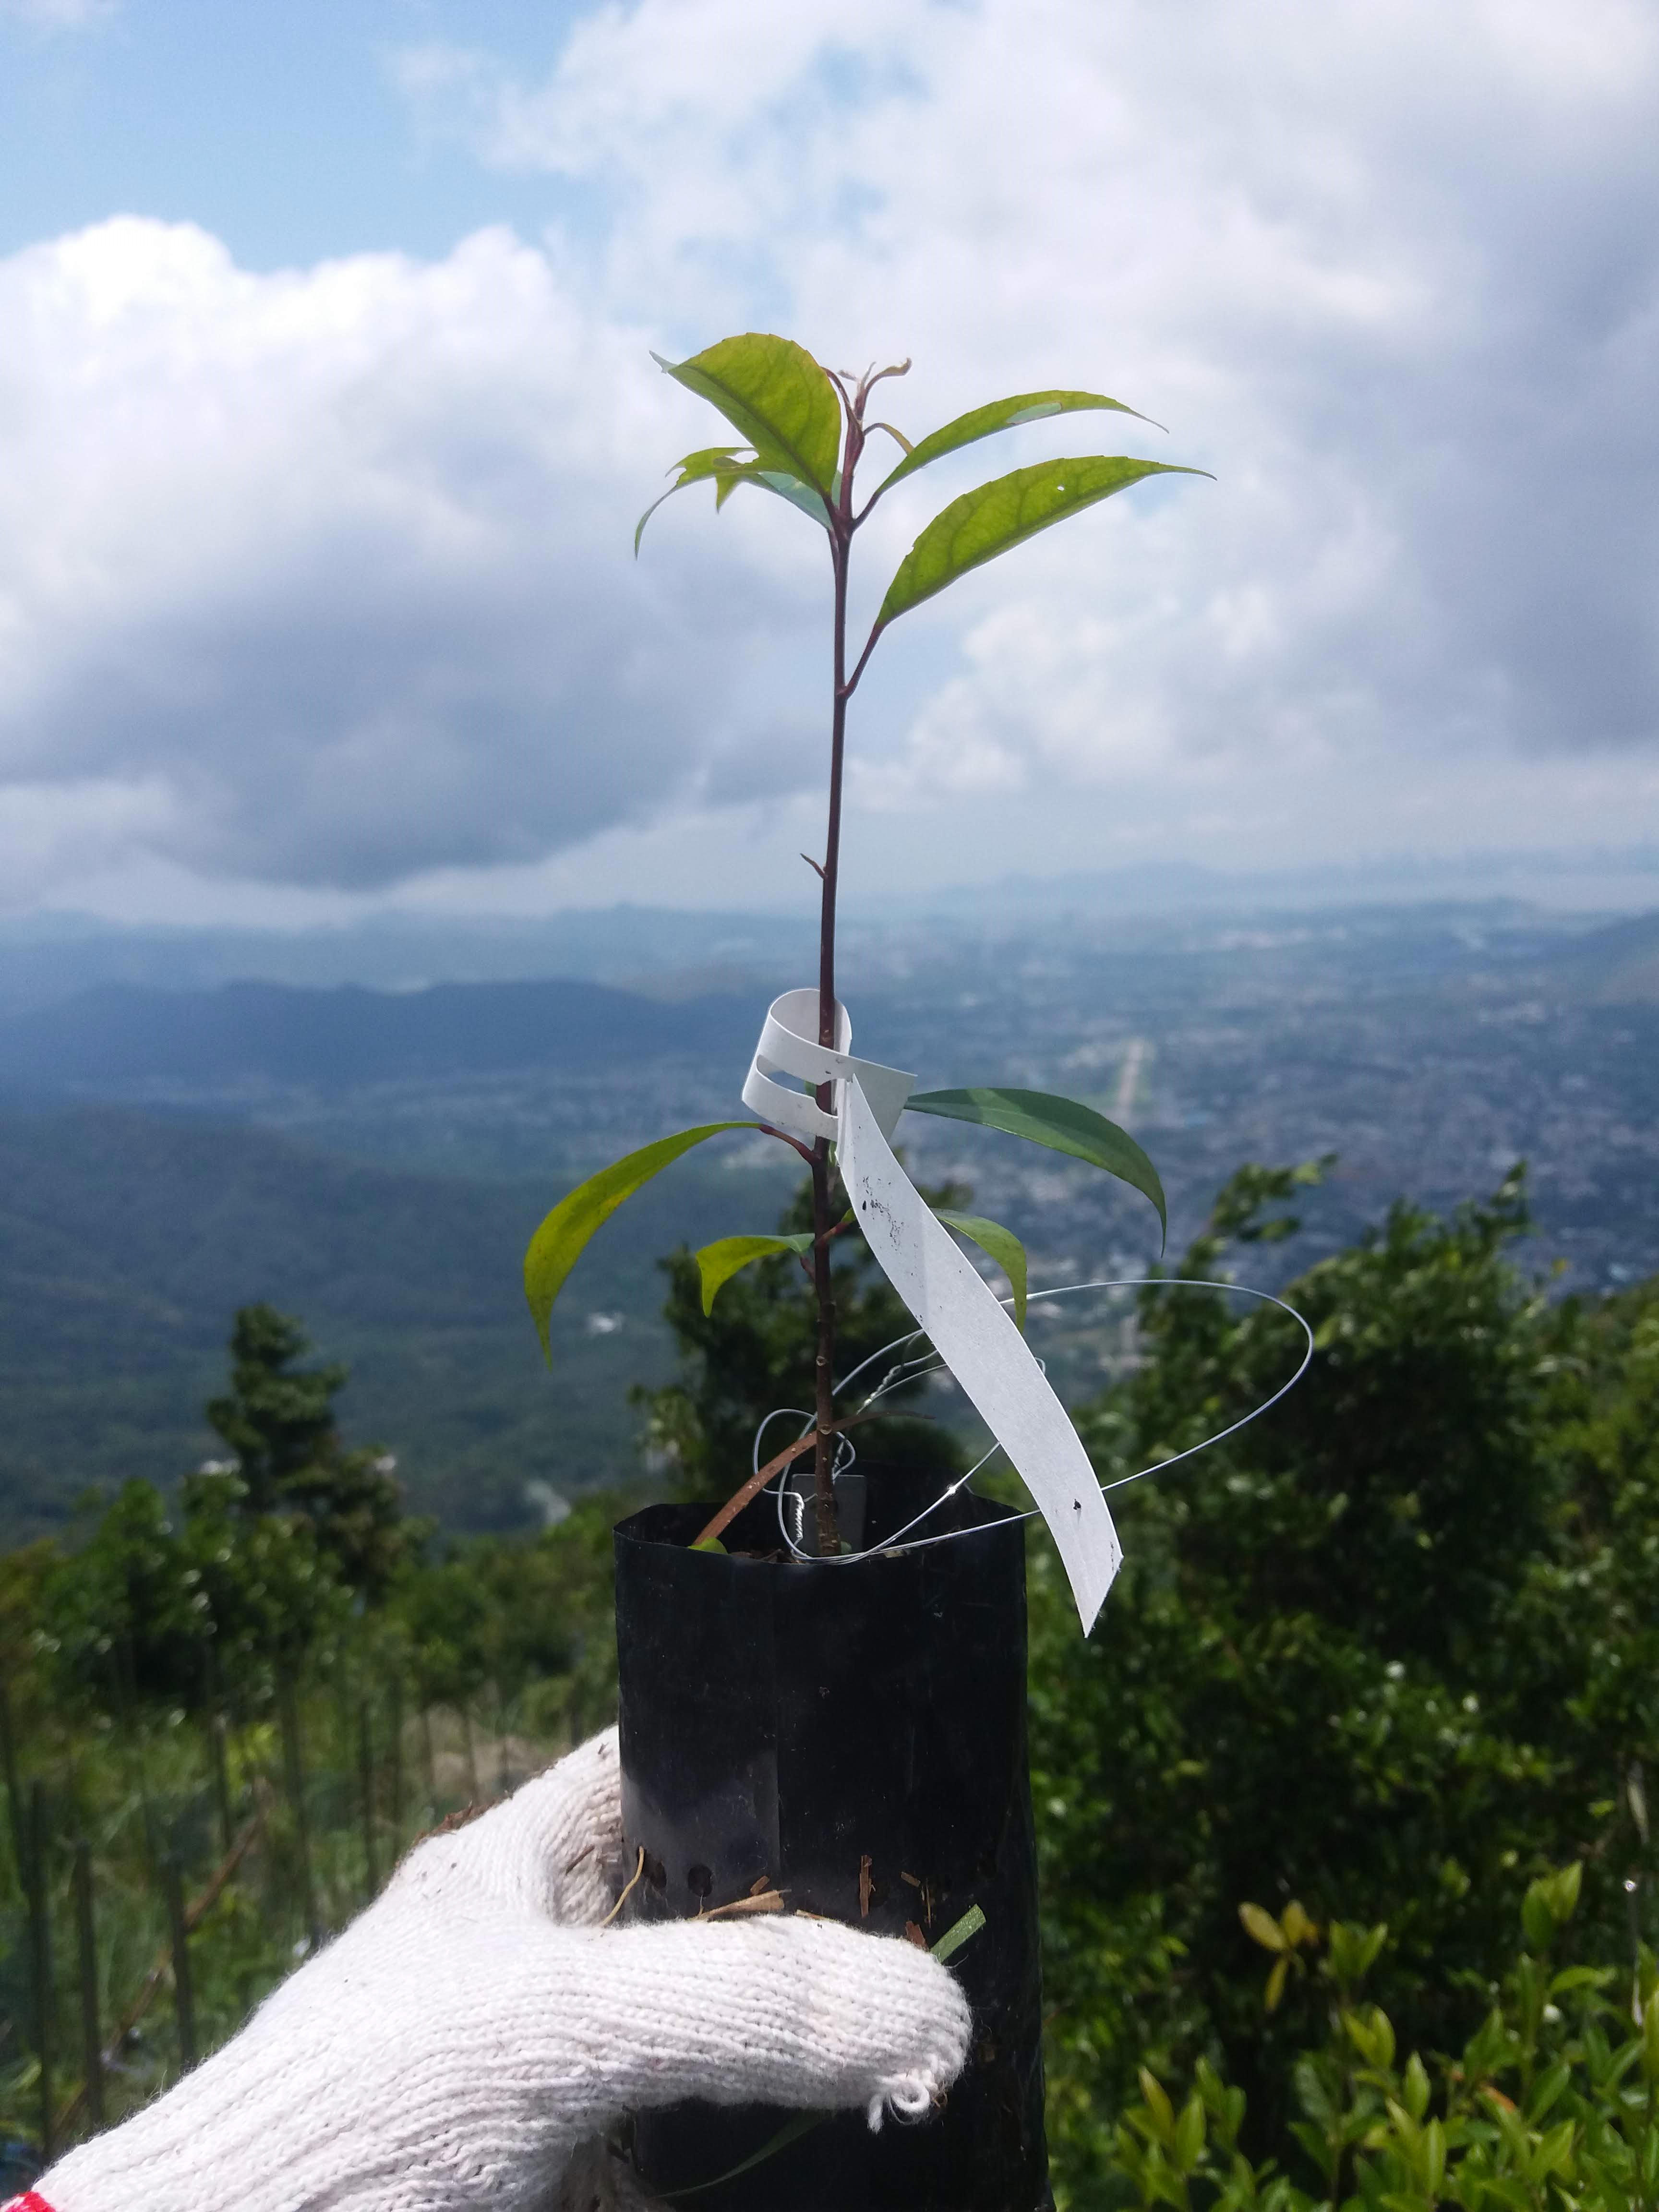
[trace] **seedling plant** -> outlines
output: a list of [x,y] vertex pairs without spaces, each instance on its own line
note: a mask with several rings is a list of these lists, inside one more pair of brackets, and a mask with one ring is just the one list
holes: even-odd
[[[849,663],[848,593],[854,538],[880,502],[945,456],[1021,424],[1079,411],[1136,412],[1101,393],[1063,389],[1021,393],[973,409],[915,441],[870,409],[878,386],[907,373],[909,362],[856,375],[826,369],[795,342],[752,332],[728,338],[678,364],[656,357],[665,373],[719,410],[743,442],[698,448],[674,465],[668,496],[701,483],[713,483],[717,510],[736,490],[749,486],[788,501],[824,532],[832,584],[832,659],[826,822],[822,860],[806,859],[821,880],[817,1041],[830,1050],[837,1045],[836,915],[848,711],[878,645],[893,623],[967,574],[1036,534],[1152,476],[1201,472],[1142,459],[1100,455],[1045,460],[994,478],[951,501],[923,527],[889,583],[869,633]],[[758,1131],[799,1152],[811,1172],[813,1227],[796,1236],[739,1234],[719,1239],[696,1253],[705,1310],[738,1270],[771,1254],[793,1253],[811,1280],[817,1304],[816,1405],[811,1431],[744,1486],[732,1508],[794,1457],[812,1449],[817,1550],[824,1557],[840,1550],[832,1472],[839,1434],[849,1421],[837,1413],[834,1381],[836,1320],[830,1248],[857,1223],[832,1203],[832,1142],[823,1136],[811,1143],[763,1122],[732,1120],[683,1129],[623,1157],[576,1188],[541,1223],[526,1254],[526,1292],[545,1352],[554,1303],[586,1243],[609,1217],[647,1182],[694,1146],[731,1130]],[[905,1109],[993,1127],[1090,1163],[1146,1195],[1167,1231],[1165,1197],[1152,1160],[1124,1130],[1085,1103],[1048,1093],[988,1085],[911,1094]],[[1009,1279],[1016,1321],[1024,1326],[1028,1264],[1020,1241],[1002,1224],[935,1207],[944,1224],[980,1247]],[[859,480],[872,440],[881,437],[899,457],[860,501]],[[641,518],[634,538],[636,552],[659,500]],[[831,1112],[831,1085],[813,1092],[819,1108]]]

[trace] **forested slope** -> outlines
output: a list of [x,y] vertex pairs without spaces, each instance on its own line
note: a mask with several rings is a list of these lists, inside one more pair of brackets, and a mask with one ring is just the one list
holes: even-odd
[[[621,1476],[633,1466],[626,1392],[635,1381],[659,1379],[671,1358],[653,1263],[679,1238],[729,1229],[732,1199],[720,1168],[692,1163],[614,1222],[595,1245],[556,1337],[553,1375],[544,1367],[524,1306],[519,1272],[525,1243],[559,1188],[394,1172],[313,1152],[278,1136],[204,1120],[94,1109],[0,1116],[0,1524],[14,1540],[58,1522],[79,1492],[133,1474],[169,1485],[213,1447],[199,1409],[220,1371],[230,1314],[255,1299],[303,1314],[321,1348],[354,1370],[346,1409],[354,1431],[397,1452],[412,1506],[461,1529],[515,1524],[534,1516],[523,1491],[528,1479],[572,1490]],[[626,1309],[622,1326],[590,1325]],[[776,1200],[759,1195],[763,1220]]]

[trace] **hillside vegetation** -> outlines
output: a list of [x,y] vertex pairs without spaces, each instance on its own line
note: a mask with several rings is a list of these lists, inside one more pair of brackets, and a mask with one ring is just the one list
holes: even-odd
[[[1030,1546],[1032,1777],[1042,1861],[1052,2135],[1064,2206],[1352,2203],[1355,2212],[1536,2212],[1651,2205],[1659,2187],[1649,1779],[1659,1746],[1659,1284],[1551,1306],[1509,1257],[1525,1217],[1515,1178],[1449,1219],[1404,1206],[1292,1286],[1319,1342],[1310,1374],[1283,1409],[1201,1460],[1116,1494],[1128,1564],[1086,1644],[1047,1543]],[[593,1498],[542,1535],[439,1540],[409,1520],[388,1468],[334,1425],[340,1376],[310,1362],[276,1315],[241,1317],[230,1380],[209,1408],[221,1464],[189,1480],[175,1507],[135,1483],[70,1538],[11,1553],[0,1587],[9,1723],[3,1863],[5,2112],[19,2147],[85,2125],[82,2025],[90,2005],[115,2061],[103,2087],[112,2117],[234,2026],[294,1956],[374,1890],[402,1844],[459,1798],[491,1793],[605,1716],[611,1694],[607,1522],[624,1500]],[[1294,1326],[1272,1312],[1239,1317],[1217,1292],[1147,1292],[1139,1369],[1085,1410],[1085,1436],[1108,1480],[1152,1465],[1255,1403],[1294,1364]],[[670,1272],[682,1372],[647,1409],[667,1480],[700,1488],[726,1436],[789,1394],[811,1346],[810,1310],[792,1262],[764,1262],[702,1317],[681,1257]],[[1257,1266],[1316,1171],[1245,1170],[1178,1272]],[[847,1251],[841,1296],[854,1334],[895,1334],[890,1292]],[[95,1987],[77,1969],[76,1897],[94,1901]],[[167,1934],[168,1884],[196,1914],[182,1958]]]
[[[617,1220],[595,1245],[556,1336],[551,1375],[541,1361],[520,1287],[520,1260],[530,1231],[563,1186],[404,1173],[319,1153],[274,1134],[191,1118],[92,1109],[0,1117],[0,1528],[13,1540],[60,1527],[81,1495],[137,1476],[168,1488],[215,1448],[200,1408],[217,1379],[228,1314],[259,1299],[301,1313],[354,1374],[346,1407],[354,1431],[396,1449],[411,1506],[459,1531],[523,1525],[537,1517],[526,1480],[571,1494],[637,1470],[629,1389],[664,1378],[672,1365],[672,1339],[659,1319],[656,1255],[683,1235],[701,1241],[729,1225],[732,1175],[695,1161]],[[787,1183],[749,1170],[762,1217]]]

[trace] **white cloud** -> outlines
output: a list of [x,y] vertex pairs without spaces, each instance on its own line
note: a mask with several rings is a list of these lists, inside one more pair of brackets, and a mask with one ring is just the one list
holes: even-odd
[[439,265],[366,257],[295,275],[249,276],[200,231],[123,218],[0,265],[0,319],[18,335],[0,407],[9,457],[0,486],[0,764],[36,822],[59,789],[64,854],[89,806],[107,848],[110,792],[138,779],[148,796],[132,821],[146,848],[209,872],[370,887],[432,866],[526,860],[619,823],[647,820],[741,773],[746,788],[794,778],[793,746],[763,726],[732,662],[765,663],[755,607],[792,635],[790,590],[743,579],[742,530],[684,564],[673,595],[629,560],[628,495],[675,446],[641,337],[582,315],[541,255],[497,233],[477,235]]
[[117,14],[121,0],[0,0],[0,19],[10,18],[38,32],[83,30],[106,21]]
[[[690,347],[740,326],[787,327],[834,362],[914,354],[890,410],[913,433],[989,393],[1061,381],[1101,386],[1171,424],[1111,441],[1214,469],[1218,482],[1141,488],[1017,554],[894,629],[857,703],[854,790],[872,852],[920,812],[952,841],[941,875],[1024,838],[1018,861],[1217,849],[1245,825],[1263,859],[1425,843],[1651,835],[1658,712],[1659,185],[1651,157],[1659,19],[1628,0],[1496,0],[1091,5],[1091,0],[637,0],[586,17],[544,81],[521,82],[489,53],[428,46],[402,56],[396,75],[425,130],[462,138],[486,164],[576,180],[586,215],[541,249],[487,233],[435,265],[380,257],[255,278],[196,231],[117,222],[0,265],[0,315],[22,333],[0,384],[0,427],[21,460],[0,472],[0,775],[97,817],[94,834],[201,871],[351,886],[535,863],[553,850],[667,852],[684,816],[717,876],[750,866],[753,809],[816,781],[820,555],[810,527],[783,513],[668,511],[636,571],[625,532],[661,464],[703,435],[694,405],[649,371],[645,346]],[[872,585],[967,465],[883,509],[861,544]],[[1093,445],[1099,422],[1023,431],[975,469]]]
[[[1651,161],[1659,19],[1633,4],[1344,7],[1091,7],[1070,0],[797,7],[766,40],[746,0],[650,0],[590,19],[544,85],[472,84],[465,125],[485,159],[605,178],[618,209],[612,280],[688,319],[711,257],[787,297],[794,325],[831,354],[914,350],[927,381],[893,402],[910,425],[998,386],[1095,375],[1179,427],[1171,451],[1210,462],[1222,483],[1079,526],[975,589],[974,611],[1025,602],[1027,617],[975,633],[973,712],[993,715],[999,665],[1010,738],[1024,755],[1091,750],[1054,688],[1077,670],[1103,713],[1113,669],[1134,696],[1131,720],[1203,752],[1222,716],[1252,749],[1316,725],[1331,735],[1508,738],[1521,750],[1648,742],[1659,734],[1652,389],[1659,369],[1659,178]],[[922,781],[931,726],[963,705],[959,685],[918,722],[915,764]],[[1021,641],[1050,641],[1040,665]]]

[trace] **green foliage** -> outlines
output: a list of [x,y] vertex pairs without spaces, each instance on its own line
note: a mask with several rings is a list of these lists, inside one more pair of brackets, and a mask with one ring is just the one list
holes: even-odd
[[1148,419],[1110,398],[1089,392],[1056,390],[1018,395],[972,410],[912,445],[906,441],[904,457],[878,487],[877,496],[940,457],[1004,430],[1068,412],[1097,410],[1121,411],[1142,421]]
[[45,1645],[81,1697],[112,1721],[124,1722],[137,1702],[201,1710],[216,1681],[250,1704],[264,1699],[277,1673],[299,1663],[326,1626],[346,1618],[351,1594],[304,1519],[246,1512],[243,1487],[234,1476],[195,1477],[186,1485],[177,1523],[155,1487],[138,1480],[125,1485],[82,1547],[58,1564],[42,1595],[41,1619]]
[[[77,1849],[88,1851],[95,1916],[93,1968],[105,2045],[125,2021],[104,2087],[110,2118],[119,2119],[174,2077],[185,2059],[173,1993],[163,1866],[171,1859],[198,1910],[190,1942],[199,2048],[224,2041],[318,1936],[343,1924],[383,1882],[411,1839],[470,1801],[493,1797],[611,1717],[616,1705],[610,1527],[628,1501],[595,1494],[537,1538],[473,1541],[431,1557],[428,1531],[400,1521],[393,1487],[380,1588],[364,1589],[323,1476],[358,1459],[339,1444],[331,1411],[343,1370],[295,1370],[305,1340],[297,1325],[258,1308],[238,1315],[231,1391],[214,1402],[214,1419],[252,1471],[218,1465],[185,1479],[174,1505],[150,1484],[130,1482],[84,1528],[71,1550],[45,1542],[0,1559],[0,1745],[7,1815],[0,1828],[0,2140],[27,2151],[49,2100],[59,2146],[85,2126],[76,2102],[82,1997],[73,1872]],[[33,1902],[49,1928],[46,1979],[56,2066],[43,2081],[34,1990]]]
[[[647,1411],[646,1444],[682,1497],[727,1495],[750,1471],[757,1424],[774,1408],[811,1409],[817,1335],[816,1301],[794,1255],[794,1239],[811,1239],[811,1187],[804,1183],[778,1224],[787,1251],[761,1259],[729,1283],[712,1310],[704,1304],[704,1282],[696,1257],[682,1249],[662,1263],[671,1285],[665,1310],[681,1351],[682,1375],[676,1382],[639,1396]],[[913,1320],[874,1263],[860,1235],[851,1230],[831,1246],[838,1358],[843,1372],[915,1328]],[[874,1420],[857,1431],[860,1455],[876,1460],[893,1456],[957,1473],[962,1463],[953,1437],[937,1425],[914,1418]],[[940,1206],[967,1197],[966,1191],[946,1185],[923,1195]],[[914,1387],[885,1401],[902,1409],[915,1402]],[[845,1212],[844,1193],[834,1185],[834,1210]],[[788,1426],[772,1431],[774,1446],[787,1441]],[[873,1370],[862,1378],[862,1388],[872,1388],[879,1375]]]
[[959,496],[923,529],[896,572],[880,605],[875,627],[878,634],[902,615],[941,592],[969,571],[988,563],[1036,534],[1155,474],[1204,472],[1123,457],[1097,456],[1043,462],[1011,473]]
[[[349,1588],[373,1599],[384,1595],[409,1543],[391,1457],[371,1448],[346,1451],[338,1437],[332,1402],[348,1379],[343,1365],[296,1372],[294,1364],[310,1348],[301,1325],[262,1304],[239,1310],[231,1338],[232,1373],[229,1392],[208,1402],[207,1419],[235,1454],[236,1503],[251,1516],[280,1514],[303,1523]],[[200,1490],[186,1493],[187,1510],[226,1510],[229,1493],[216,1492],[212,1504]]]
[[[1652,2212],[1659,2191],[1659,1973],[1644,1949],[1632,1980],[1553,1957],[1574,1910],[1581,1868],[1577,1861],[1531,1885],[1523,1912],[1527,1947],[1490,1995],[1479,2025],[1452,2056],[1400,2054],[1400,2038],[1388,2012],[1361,1997],[1363,1982],[1384,1950],[1387,1929],[1333,1923],[1315,1972],[1324,2021],[1322,2038],[1289,2062],[1289,2120],[1264,2136],[1252,2123],[1251,2100],[1203,2057],[1194,2065],[1187,2094],[1177,2100],[1150,2068],[1139,2070],[1138,2095],[1116,2120],[1101,2161],[1104,2197],[1182,2212],[1429,2212],[1441,2204],[1485,2212]],[[1060,2189],[1061,2212],[1097,2199]],[[1320,1935],[1304,1922],[1297,1941],[1316,1951]],[[1243,1907],[1264,1930],[1280,1927],[1258,1907]],[[1271,1973],[1283,1976],[1284,1949]]]
[[977,1244],[1005,1272],[1010,1282],[1016,1326],[1024,1330],[1028,1297],[1028,1261],[1024,1245],[1012,1231],[986,1218],[937,1206],[933,1209],[938,1220]]
[[337,1430],[332,1402],[348,1379],[343,1367],[295,1368],[308,1346],[301,1327],[263,1304],[240,1310],[232,1334],[230,1388],[207,1406],[208,1419],[237,1455],[184,1479],[174,1510],[149,1482],[126,1482],[76,1551],[52,1565],[40,1595],[40,1634],[70,1686],[95,1710],[118,1722],[138,1703],[154,1701],[198,1711],[222,1689],[257,1705],[356,1601],[383,1602],[425,1533],[404,1521],[390,1460],[373,1449],[347,1449]]
[[672,364],[654,355],[664,372],[717,407],[754,450],[759,468],[788,473],[828,499],[832,495],[841,443],[842,414],[833,386],[813,358],[794,342],[769,335],[751,333],[721,341],[682,363]]
[[[1042,1881],[1051,2137],[1064,2206],[1148,2204],[1417,2212],[1443,2200],[1470,2212],[1659,2212],[1650,2101],[1659,2077],[1659,2007],[1644,1954],[1636,2036],[1625,2003],[1632,1960],[1656,1936],[1648,1796],[1659,1733],[1659,1285],[1551,1307],[1512,1263],[1524,1196],[1518,1178],[1443,1220],[1407,1206],[1289,1287],[1320,1343],[1305,1383],[1269,1419],[1176,1472],[1119,1493],[1127,1563],[1093,1638],[1081,1643],[1059,1564],[1039,1535],[1030,1559],[1031,1747]],[[93,1842],[108,2017],[143,1983],[163,1941],[155,1855],[177,1848],[198,1893],[221,1854],[210,1744],[223,1721],[232,1824],[270,1802],[266,1833],[197,1938],[198,2008],[210,2042],[230,2033],[304,1941],[300,1844],[277,1729],[277,1679],[293,1683],[319,1915],[337,1926],[368,1893],[357,1761],[365,1714],[372,1745],[379,1878],[422,1826],[606,1720],[614,1698],[609,1526],[626,1501],[592,1498],[533,1540],[407,1544],[382,1598],[362,1603],[302,1498],[258,1513],[240,1471],[189,1477],[174,1503],[140,1486],[118,1493],[72,1552],[42,1544],[0,1559],[0,1644],[21,1786],[47,1790],[60,2054],[76,2047],[69,1838]],[[683,1250],[667,1264],[682,1380],[651,1401],[651,1433],[684,1490],[722,1495],[748,1468],[754,1423],[775,1405],[810,1406],[813,1307],[793,1253],[745,1267],[705,1315],[696,1261]],[[1142,1299],[1138,1368],[1079,1417],[1103,1476],[1129,1474],[1243,1413],[1291,1369],[1301,1340],[1285,1316],[1171,1288]],[[1178,1271],[1205,1275],[1289,1234],[1316,1166],[1241,1170]],[[0,2111],[31,2131],[26,1929],[9,1822],[0,1824],[0,2009],[14,2025]],[[852,1231],[831,1247],[846,1365],[910,1326]],[[244,1447],[276,1467],[316,1409],[248,1377]],[[165,1987],[119,2081],[117,2110],[160,2083],[175,2061]],[[947,1431],[902,1417],[860,1450],[957,1464]],[[805,1233],[804,1192],[779,1229]]]
[[[1600,1960],[1619,1956],[1646,1890],[1645,1774],[1659,1741],[1650,1571],[1659,1558],[1659,1433],[1650,1423],[1653,1288],[1592,1307],[1549,1307],[1506,1257],[1526,1218],[1518,1176],[1443,1221],[1403,1204],[1355,1246],[1318,1263],[1285,1292],[1316,1329],[1318,1351],[1303,1385],[1269,1418],[1170,1476],[1120,1493],[1127,1565],[1093,1640],[1079,1644],[1047,1545],[1032,1559],[1032,1744],[1042,1844],[1058,2141],[1073,2173],[1099,2172],[1102,2142],[1093,2114],[1127,2096],[1136,2068],[1218,2058],[1269,2129],[1283,2125],[1312,1995],[1288,1964],[1265,2018],[1247,1977],[1254,1936],[1238,1923],[1237,1899],[1299,1900],[1310,1924],[1346,1911],[1392,1929],[1378,1994],[1406,2039],[1446,2050],[1468,2032],[1522,1909],[1536,1936],[1545,1905],[1523,1902],[1542,1866],[1582,1861],[1583,1942]],[[1220,1293],[1171,1289],[1142,1299],[1143,1366],[1079,1419],[1096,1463],[1108,1480],[1135,1473],[1237,1419],[1292,1370],[1299,1333],[1272,1308],[1237,1314]],[[1291,1225],[1283,1208],[1319,1170],[1248,1170],[1230,1185],[1179,1273],[1212,1273],[1230,1243],[1273,1241]]]
[[656,1141],[619,1159],[576,1187],[550,1212],[534,1234],[525,1256],[524,1269],[526,1295],[545,1354],[551,1359],[549,1330],[552,1308],[570,1272],[592,1237],[629,1198],[688,1151],[713,1136],[737,1127],[752,1127],[754,1124],[726,1121],[690,1128]]
[[1091,1107],[1056,1095],[1001,1087],[981,1086],[911,1095],[906,1109],[1000,1130],[1096,1165],[1140,1191],[1156,1206],[1163,1231],[1167,1235],[1167,1206],[1160,1179],[1150,1158],[1127,1133]]
[[[831,1022],[846,708],[883,630],[899,616],[1037,532],[1154,474],[1205,472],[1124,457],[1094,456],[1042,463],[1012,472],[957,498],[923,529],[890,582],[861,656],[848,672],[847,603],[852,540],[878,499],[937,459],[1018,424],[1085,410],[1135,411],[1101,394],[1064,389],[1017,395],[970,410],[915,442],[888,423],[866,422],[866,403],[877,383],[908,372],[908,362],[856,379],[826,370],[793,340],[753,331],[727,338],[677,364],[653,355],[665,373],[715,407],[748,444],[696,448],[673,465],[669,495],[701,482],[714,483],[717,513],[736,488],[752,483],[797,505],[827,532],[834,583],[834,684],[825,860],[816,866],[824,889],[820,947],[820,1014]],[[1125,1133],[1082,1105],[1030,1092],[985,1091],[927,1094],[912,1106],[1000,1128],[1091,1161],[1142,1190],[1154,1203],[1168,1235],[1164,1192],[1149,1159]],[[568,1195],[542,1223],[525,1258],[526,1291],[544,1351],[550,1356],[548,1319],[562,1284],[595,1228],[665,1164],[714,1130],[687,1132],[622,1159]],[[705,1322],[721,1288],[735,1273],[778,1250],[777,1241],[739,1234],[718,1240],[698,1255]],[[854,505],[854,482],[869,435],[880,428],[905,450],[860,512]],[[999,1263],[1008,1269],[1023,1323],[1024,1257],[1006,1231],[989,1228]],[[819,1208],[805,1231],[811,1240],[832,1233],[823,1204],[830,1147],[819,1136],[811,1153]],[[826,1346],[834,1336],[833,1298],[820,1286],[825,1310],[817,1316]],[[696,1451],[690,1432],[667,1437],[668,1449]],[[634,535],[636,556],[645,526],[661,498],[641,517]]]
[[811,1230],[787,1236],[759,1235],[724,1238],[700,1249],[694,1255],[699,1273],[703,1314],[711,1315],[714,1300],[723,1285],[744,1267],[763,1258],[790,1253],[803,1261],[812,1250],[816,1241]]
[[334,1399],[347,1380],[347,1370],[338,1365],[295,1373],[292,1364],[309,1349],[301,1327],[265,1304],[241,1308],[235,1316],[231,1340],[231,1385],[228,1392],[209,1401],[207,1419],[234,1453],[252,1511],[268,1512],[285,1503],[289,1486],[330,1453],[334,1439]]

